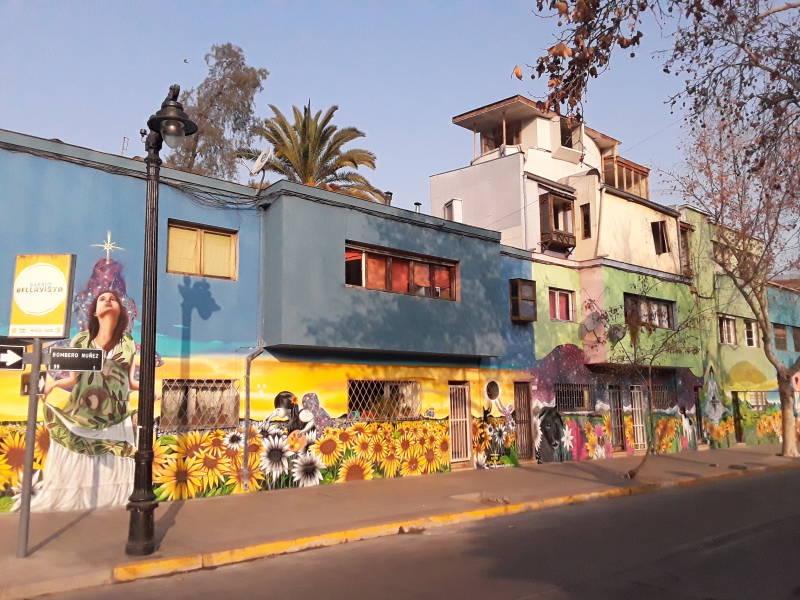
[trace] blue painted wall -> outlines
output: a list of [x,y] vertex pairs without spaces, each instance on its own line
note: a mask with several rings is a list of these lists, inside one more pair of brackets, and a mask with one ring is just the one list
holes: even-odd
[[[261,223],[257,209],[221,209],[205,206],[190,194],[163,184],[160,190],[160,215],[157,351],[164,356],[185,356],[191,353],[232,352],[243,345],[254,346],[258,337],[259,244]],[[77,255],[75,293],[84,288],[97,261],[105,257],[104,250],[91,244],[101,244],[110,230],[114,243],[125,250],[112,252],[112,258],[121,262],[128,295],[141,307],[142,263],[144,227],[145,181],[125,174],[117,174],[60,160],[0,149],[0,205],[3,209],[0,233],[4,252],[0,258],[0,335],[7,335],[15,255],[33,253],[73,253]],[[237,281],[175,275],[166,273],[167,222],[170,218],[239,230],[239,276]],[[141,162],[1,131],[0,142],[26,141],[55,153],[77,154],[103,165],[143,171]],[[187,177],[213,187],[215,179]],[[223,188],[215,193],[224,195],[231,185],[219,182]],[[177,173],[166,169],[162,172],[168,178]],[[134,329],[134,338],[139,339],[137,322]]]
[[771,322],[787,325],[787,351],[776,350],[777,355],[784,364],[791,365],[800,355],[800,346],[794,343],[793,329],[800,330],[800,293],[781,288],[768,287],[768,295],[769,313]]
[[[264,336],[267,346],[333,348],[359,350],[374,350],[462,356],[495,356],[503,353],[503,332],[507,319],[507,280],[503,280],[498,268],[500,257],[499,234],[439,219],[286,182],[279,182],[267,190],[263,232],[264,262],[263,294]],[[346,241],[373,245],[457,261],[460,269],[461,299],[455,302],[344,286],[344,254]]]

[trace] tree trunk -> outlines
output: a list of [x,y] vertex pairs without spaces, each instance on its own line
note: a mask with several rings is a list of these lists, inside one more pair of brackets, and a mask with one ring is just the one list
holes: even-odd
[[788,457],[796,457],[800,456],[797,447],[796,419],[794,412],[794,394],[791,376],[778,374],[778,384],[780,396],[783,438],[781,455]]

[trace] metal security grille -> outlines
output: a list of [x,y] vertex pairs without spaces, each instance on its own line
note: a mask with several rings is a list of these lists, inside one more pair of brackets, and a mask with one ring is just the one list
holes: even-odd
[[608,392],[610,408],[612,431],[612,443],[615,449],[621,450],[625,448],[624,421],[622,401],[620,387],[616,385],[608,385]]
[[392,380],[348,380],[348,419],[363,421],[397,421],[421,418],[420,384],[414,381]]
[[573,411],[591,410],[590,399],[590,384],[555,383],[554,387],[556,407],[559,412]]
[[517,445],[520,458],[529,459],[533,457],[531,422],[530,383],[524,382],[514,382],[514,417],[517,423],[518,440]]
[[158,427],[159,431],[181,431],[191,429],[201,429],[237,427],[239,423],[239,410],[240,402],[236,379],[163,379],[162,384],[161,409]]
[[655,384],[651,386],[652,400],[652,406],[653,410],[668,410],[674,406],[677,401],[674,392],[671,387],[663,384]]
[[452,462],[464,461],[470,459],[471,439],[471,424],[469,404],[469,384],[451,384],[449,388],[450,404],[450,423],[451,457]]
[[636,451],[646,448],[646,440],[644,420],[643,397],[642,387],[639,385],[630,386],[632,411],[634,431],[634,443]]

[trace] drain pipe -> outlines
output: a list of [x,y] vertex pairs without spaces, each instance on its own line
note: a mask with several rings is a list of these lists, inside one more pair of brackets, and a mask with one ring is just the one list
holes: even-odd
[[241,470],[241,475],[245,490],[247,491],[249,486],[249,439],[250,425],[250,397],[251,365],[253,360],[263,353],[263,347],[260,347],[246,356],[245,383],[245,400],[246,404],[245,411],[244,443],[243,460]]

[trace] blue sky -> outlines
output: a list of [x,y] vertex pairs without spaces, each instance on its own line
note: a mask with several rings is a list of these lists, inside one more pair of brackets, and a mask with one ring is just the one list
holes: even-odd
[[[366,174],[377,187],[394,191],[395,204],[409,209],[416,200],[428,207],[428,176],[468,164],[472,149],[471,133],[450,123],[454,115],[518,93],[532,97],[542,94],[544,82],[510,77],[515,64],[530,64],[550,44],[555,22],[533,15],[534,1],[518,0],[460,2],[402,1],[146,2],[33,2],[25,0],[0,0],[2,93],[0,97],[0,127],[120,154],[123,136],[130,138],[128,156],[143,154],[138,132],[173,82],[192,88],[206,76],[204,56],[212,44],[231,42],[243,47],[249,63],[271,71],[256,107],[261,116],[269,115],[268,102],[286,111],[311,99],[312,107],[340,106],[335,123],[359,127],[367,135],[357,144],[378,154],[377,170]],[[623,141],[621,155],[652,167],[667,169],[676,165],[680,122],[663,102],[676,84],[648,53],[668,44],[653,27],[634,61],[621,55],[611,70],[593,84],[585,112],[588,125]],[[656,198],[661,186],[651,183]]]

